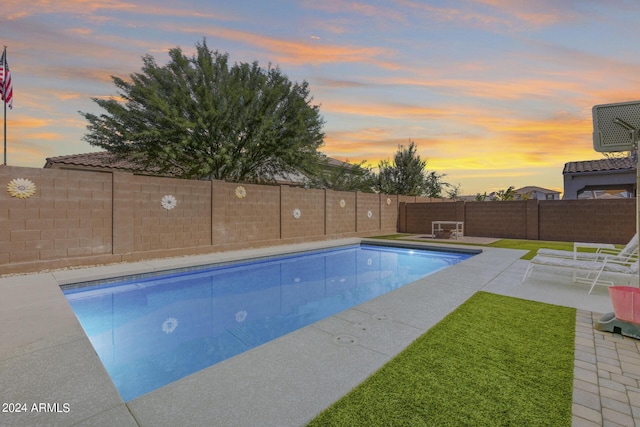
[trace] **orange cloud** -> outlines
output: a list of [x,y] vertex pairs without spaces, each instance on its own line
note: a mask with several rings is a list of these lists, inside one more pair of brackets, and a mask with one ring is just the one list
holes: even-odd
[[318,86],[335,89],[356,88],[361,87],[372,86],[366,83],[360,82],[353,80],[344,80],[332,79],[321,77],[316,77],[315,80]]
[[243,43],[270,52],[267,56],[274,59],[276,63],[295,65],[315,65],[331,63],[352,63],[356,62],[375,65],[385,68],[394,69],[399,68],[397,64],[379,58],[394,54],[389,49],[378,47],[348,46],[322,43],[317,40],[304,39],[301,41],[297,41],[267,36],[260,34],[220,27],[207,26],[206,28],[193,27],[187,28],[172,26],[171,30],[185,31],[198,34],[212,33],[219,37]]
[[382,7],[360,2],[355,2],[344,0],[326,0],[321,2],[315,1],[305,1],[304,4],[308,8],[325,11],[332,13],[340,14],[349,13],[360,15],[370,18],[378,18],[387,21],[401,22],[406,22],[405,15],[396,8]]
[[27,133],[23,134],[23,138],[34,139],[41,141],[57,141],[64,140],[64,136],[62,134],[51,132],[41,132],[39,133]]
[[186,17],[192,17],[227,20],[238,20],[239,18],[232,15],[219,13],[204,13],[191,8],[179,7],[163,7],[156,5],[143,5],[125,1],[115,0],[60,0],[53,2],[49,0],[33,0],[25,3],[19,0],[5,0],[2,5],[5,10],[5,16],[12,20],[34,15],[56,14],[93,15],[95,19],[113,20],[114,18],[101,17],[97,14],[102,11],[119,12],[125,11],[129,13],[157,16]]
[[396,0],[396,3],[427,15],[429,19],[445,23],[452,22],[469,27],[487,29],[494,31],[503,29],[522,31],[531,27],[538,28],[552,25],[573,19],[574,14],[569,8],[562,10],[562,3],[550,1],[527,2],[508,0],[472,0],[476,3],[491,7],[484,12],[481,8],[465,7],[466,8],[439,7],[412,0]]
[[455,22],[466,27],[473,27],[490,28],[494,29],[497,27],[512,27],[513,23],[506,19],[494,15],[471,12],[466,9],[460,9],[434,6],[421,2],[409,0],[395,0],[398,4],[413,9],[413,11],[421,12],[427,15],[429,20],[433,20],[446,23],[451,22]]
[[562,2],[552,1],[544,1],[528,2],[509,0],[473,0],[477,3],[488,5],[494,7],[494,12],[498,11],[511,16],[522,22],[538,27],[554,25],[560,22],[568,22],[574,18],[575,12],[569,8],[563,8]]
[[5,10],[5,15],[11,20],[39,14],[59,13],[66,14],[92,14],[99,10],[112,10],[121,11],[126,10],[130,11],[137,8],[136,4],[113,0],[92,1],[80,0],[62,0],[54,2],[47,0],[33,0],[28,2],[24,2],[19,0],[6,0],[2,3]]
[[49,126],[54,122],[50,119],[45,119],[36,117],[32,117],[21,115],[16,118],[12,117],[9,118],[10,122],[10,126],[14,128],[37,128]]
[[86,36],[92,34],[93,34],[93,30],[88,28],[68,28],[67,31],[69,33],[78,36]]
[[382,118],[391,118],[396,119],[400,118],[420,120],[431,119],[444,116],[446,114],[444,110],[440,109],[407,104],[391,103],[380,103],[376,104],[372,103],[360,104],[333,101],[324,103],[321,109],[323,113],[336,114],[344,114]]
[[[559,113],[543,119],[523,118],[508,113],[503,114],[465,107],[458,107],[445,110],[437,110],[432,122],[436,126],[456,131],[438,131],[429,128],[421,129],[417,126],[408,133],[406,127],[398,128],[396,124],[385,127],[328,132],[323,149],[330,156],[349,157],[355,161],[368,160],[371,165],[376,165],[380,160],[394,157],[398,145],[407,145],[410,139],[415,142],[423,159],[428,159],[431,168],[451,171],[464,170],[508,170],[517,167],[548,167],[569,161],[599,157],[593,151],[591,145],[591,117]],[[387,112],[395,110],[395,106],[387,105],[368,106],[368,110],[358,105],[342,105],[338,108],[330,107],[330,111],[343,113],[353,111],[363,114],[384,117]],[[394,119],[413,120],[413,108],[396,109]]]
[[[394,137],[393,130],[378,128],[364,128],[359,130],[328,133],[323,150],[328,156],[355,163],[366,160],[368,166],[375,170],[381,160],[392,160],[399,145],[407,146],[411,140],[415,142],[422,159],[427,161],[427,170],[434,170],[446,175],[443,180],[452,184],[460,184],[464,194],[474,194],[479,192],[499,190],[513,185],[517,187],[528,185],[538,185],[561,191],[562,167],[565,161],[551,158],[541,165],[534,164],[528,160],[527,155],[517,151],[499,148],[501,141],[481,138],[477,139],[440,139],[428,137]],[[587,157],[579,157],[579,153],[573,152],[574,157],[569,157],[567,161],[575,159],[588,158],[593,152],[586,149]]]

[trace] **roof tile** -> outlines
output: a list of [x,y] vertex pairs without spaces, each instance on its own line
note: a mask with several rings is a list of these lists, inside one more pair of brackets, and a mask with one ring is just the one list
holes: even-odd
[[104,151],[61,156],[46,158],[47,164],[86,166],[101,168],[116,169],[130,171],[142,171],[145,169],[140,165],[125,159],[119,159],[112,153]]
[[591,160],[571,162],[566,163],[563,170],[563,174],[604,171],[623,170],[636,170],[636,164],[635,160],[629,157],[624,158],[607,158],[596,160]]

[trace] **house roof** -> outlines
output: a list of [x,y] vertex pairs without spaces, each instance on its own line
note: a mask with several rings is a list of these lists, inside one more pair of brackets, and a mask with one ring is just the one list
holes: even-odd
[[611,171],[627,171],[636,170],[636,160],[630,157],[626,157],[624,158],[607,158],[596,160],[579,161],[566,163],[563,170],[563,174]]
[[[105,171],[117,170],[123,172],[128,172],[148,175],[172,177],[177,175],[169,172],[165,173],[160,173],[158,168],[150,167],[145,169],[143,166],[126,159],[121,159],[112,153],[104,151],[99,152],[94,152],[61,156],[46,158],[46,162],[43,168],[64,168],[83,169]],[[305,175],[299,172],[277,174],[274,178],[278,184],[290,184],[297,185],[306,183],[308,179]],[[340,167],[349,164],[333,158],[327,158],[327,165],[334,167]]]
[[[125,159],[119,159],[112,153],[104,151],[102,152],[95,152],[69,155],[46,158],[46,162],[43,168],[50,168],[54,166],[61,167],[67,166],[79,168],[86,167],[99,170],[117,170],[129,172],[145,172],[145,169],[140,165]],[[152,174],[153,170],[147,172]]]
[[326,162],[328,166],[337,167],[341,167],[350,166],[350,163],[341,161],[337,159],[329,157],[327,157],[326,160]]
[[[112,153],[105,151],[94,152],[68,155],[46,158],[45,168],[55,165],[62,165],[85,166],[96,168],[120,169],[130,171],[138,171],[142,170],[140,165],[125,159],[119,159]],[[327,165],[337,167],[348,166],[351,164],[334,158],[326,157]]]
[[543,194],[560,194],[560,192],[555,190],[547,189],[541,187],[533,186],[526,186],[515,190],[516,193],[521,194],[526,194],[530,193],[535,192]]

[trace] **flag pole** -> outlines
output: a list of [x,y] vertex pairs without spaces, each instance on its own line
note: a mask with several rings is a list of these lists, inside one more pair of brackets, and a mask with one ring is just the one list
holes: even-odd
[[6,91],[6,74],[7,76],[6,67],[6,53],[7,47],[5,44],[3,54],[3,71],[2,86],[3,84],[2,92],[3,96],[4,116],[4,137],[3,156],[4,154],[3,164],[6,165],[7,163],[7,110],[6,112],[7,107],[6,96],[7,98]]

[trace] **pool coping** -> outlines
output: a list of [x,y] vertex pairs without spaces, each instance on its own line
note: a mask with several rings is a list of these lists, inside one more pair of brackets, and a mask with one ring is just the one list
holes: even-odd
[[[467,260],[382,296],[265,344],[126,403],[122,401],[62,293],[60,285],[118,274],[130,274],[237,260],[255,256],[275,255],[366,242],[370,239],[345,239],[339,240],[113,265],[0,278],[1,303],[0,318],[9,332],[0,343],[0,383],[10,385],[2,388],[3,402],[25,402],[30,411],[18,413],[0,413],[0,424],[23,425],[57,424],[62,425],[116,425],[129,426],[196,425],[218,424],[223,425],[297,426],[304,424],[379,368],[478,290],[509,294],[528,293],[530,289],[518,283],[525,265],[520,258],[526,251],[490,248],[464,248],[482,252]],[[604,312],[607,306],[603,295],[592,295],[588,300],[566,296],[565,305],[578,303],[585,309]],[[455,245],[416,242],[412,245],[459,250]],[[32,411],[34,404],[46,403],[43,411]],[[542,301],[549,296],[540,293]]]

